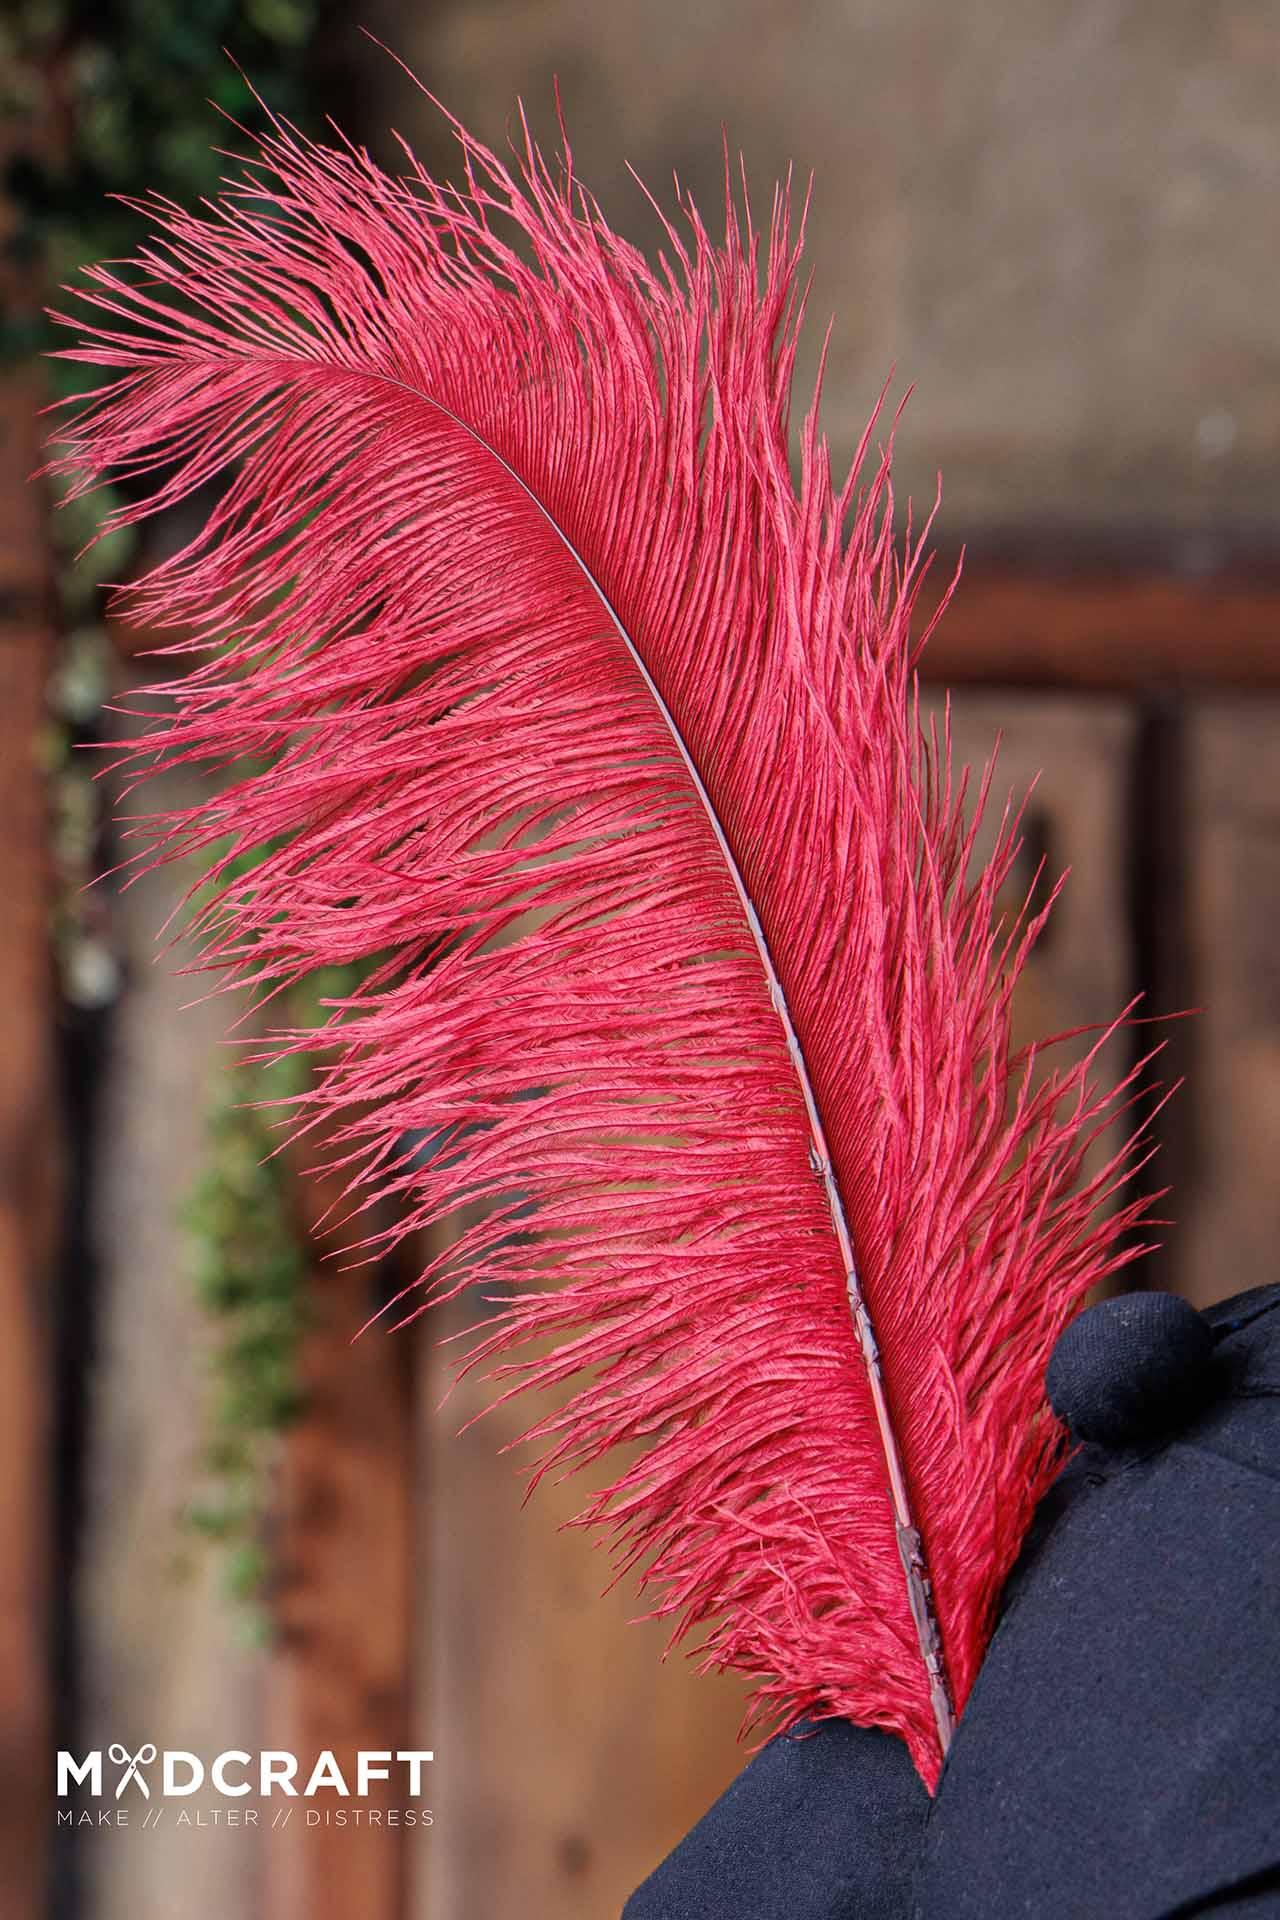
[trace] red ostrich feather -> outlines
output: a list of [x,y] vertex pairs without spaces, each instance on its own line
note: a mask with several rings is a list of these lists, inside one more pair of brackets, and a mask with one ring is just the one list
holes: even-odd
[[679,1637],[696,1631],[703,1661],[757,1677],[756,1714],[775,1724],[833,1714],[897,1731],[930,1786],[981,1659],[998,1591],[1061,1452],[1041,1384],[1053,1340],[1086,1291],[1129,1257],[1138,1204],[1109,1204],[1134,1148],[1086,1177],[1084,1151],[1128,1094],[1096,1083],[1092,1058],[1044,1078],[1010,1048],[1010,995],[1043,916],[1000,928],[993,908],[1016,851],[1013,817],[985,867],[947,744],[920,725],[909,624],[922,547],[895,547],[888,464],[835,481],[813,402],[793,480],[788,416],[800,312],[798,239],[782,192],[764,234],[732,207],[718,242],[686,201],[654,266],[610,230],[565,156],[553,169],[530,142],[512,172],[458,127],[465,185],[389,176],[351,145],[324,148],[281,125],[200,213],[146,202],[156,232],[130,265],[93,267],[77,296],[95,312],[76,357],[112,375],[61,429],[59,465],[83,491],[108,474],[128,479],[133,520],[222,483],[200,533],[131,590],[131,613],[193,657],[136,750],[137,775],[196,761],[225,777],[201,806],[143,820],[144,861],[201,855],[212,890],[192,910],[207,962],[265,993],[328,962],[368,962],[369,978],[314,1034],[280,1033],[280,1048],[314,1047],[321,1065],[298,1124],[322,1127],[358,1210],[395,1195],[403,1234],[483,1200],[481,1218],[423,1279],[428,1298],[483,1281],[503,1302],[472,1353],[507,1382],[573,1388],[561,1410],[537,1422],[538,1473],[628,1456],[585,1509]]

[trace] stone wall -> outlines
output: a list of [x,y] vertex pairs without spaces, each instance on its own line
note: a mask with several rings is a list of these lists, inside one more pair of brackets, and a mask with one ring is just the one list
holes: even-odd
[[[834,309],[826,413],[835,450],[847,456],[888,372],[916,390],[899,434],[900,472],[916,497],[931,498],[937,468],[945,474],[948,535],[1108,539],[1171,535],[1177,563],[1202,570],[1218,563],[1224,543],[1256,545],[1280,504],[1280,342],[1274,208],[1280,180],[1280,13],[1260,0],[989,0],[975,9],[929,0],[446,0],[420,9],[382,0],[378,29],[432,90],[487,140],[502,142],[520,94],[539,133],[552,137],[551,78],[558,74],[579,166],[618,229],[647,242],[656,230],[624,163],[661,189],[676,169],[710,215],[721,196],[720,124],[747,156],[759,196],[787,165],[816,174],[811,230],[813,342]],[[434,160],[443,148],[430,106],[351,25],[334,35],[333,60],[359,66],[366,124],[393,121]]]

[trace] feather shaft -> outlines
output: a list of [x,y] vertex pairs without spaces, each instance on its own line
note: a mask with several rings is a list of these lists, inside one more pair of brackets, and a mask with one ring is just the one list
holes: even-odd
[[556,517],[526,482],[478,432],[430,395],[415,394],[447,415],[497,462],[538,509],[593,589],[659,712],[701,804],[739,900],[768,983],[770,999],[781,1023],[789,1056],[800,1087],[809,1130],[811,1163],[821,1181],[843,1268],[845,1290],[868,1381],[886,1472],[909,1603],[929,1681],[930,1699],[942,1755],[946,1756],[954,1731],[954,1711],[921,1534],[914,1520],[905,1471],[885,1390],[880,1356],[870,1312],[863,1296],[848,1221],[810,1071],[761,919],[719,816],[686,740],[638,648],[601,584]]

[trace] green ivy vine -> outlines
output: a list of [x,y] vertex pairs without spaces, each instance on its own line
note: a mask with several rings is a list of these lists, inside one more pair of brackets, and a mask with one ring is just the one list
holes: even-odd
[[185,1511],[189,1526],[224,1549],[226,1586],[256,1638],[266,1632],[261,1602],[269,1576],[268,1525],[273,1469],[281,1437],[305,1409],[297,1359],[306,1321],[306,1255],[291,1211],[287,1182],[269,1117],[253,1103],[298,1092],[302,1077],[292,1059],[267,1068],[241,1068],[219,1073],[207,1121],[207,1156],[182,1215],[196,1296],[213,1329],[212,1389],[203,1454],[203,1486]]
[[[299,1229],[290,1176],[281,1153],[281,1104],[305,1091],[309,1070],[305,1058],[292,1053],[270,1062],[219,1071],[207,1120],[208,1155],[184,1208],[183,1220],[195,1293],[214,1331],[211,1359],[213,1390],[202,1462],[203,1486],[187,1508],[188,1525],[224,1550],[226,1586],[252,1639],[264,1640],[270,1631],[263,1601],[270,1584],[270,1519],[273,1475],[282,1437],[307,1409],[298,1363],[301,1342],[308,1325],[307,1248]],[[365,970],[352,966],[320,968],[288,993],[283,1023],[316,1026],[328,1015],[327,1002],[355,992]]]

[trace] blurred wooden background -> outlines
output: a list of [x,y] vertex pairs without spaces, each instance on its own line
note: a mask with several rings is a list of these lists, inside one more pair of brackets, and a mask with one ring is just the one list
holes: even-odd
[[[714,206],[721,116],[763,176],[792,159],[818,169],[816,318],[839,311],[828,388],[833,439],[851,445],[891,359],[922,385],[901,429],[902,472],[918,498],[947,471],[946,540],[969,542],[964,580],[931,649],[931,679],[953,686],[958,757],[979,761],[1004,733],[998,793],[1042,775],[1027,820],[1027,858],[1073,874],[1018,1005],[1027,1035],[1107,1019],[1136,990],[1153,1012],[1204,1009],[1169,1028],[1162,1074],[1187,1084],[1159,1121],[1158,1183],[1173,1183],[1165,1243],[1131,1278],[1203,1301],[1272,1278],[1280,1152],[1280,594],[1276,268],[1265,243],[1280,170],[1274,88],[1280,30],[1266,5],[1179,0],[1165,8],[997,5],[977,19],[928,0],[704,8],[448,2],[419,15],[385,0],[370,17],[450,103],[496,140],[518,90],[545,125],[553,69],[563,83],[581,165],[619,226],[646,236],[620,160],[660,185],[673,163]],[[447,1370],[430,1322],[348,1346],[380,1280],[326,1263],[316,1197],[297,1194],[313,1234],[310,1412],[285,1445],[275,1491],[276,1643],[269,1653],[243,1645],[211,1564],[181,1538],[176,1517],[196,1472],[209,1334],[185,1282],[175,1203],[201,1164],[204,1097],[224,1022],[152,955],[177,882],[154,876],[110,905],[124,991],[88,1035],[57,1012],[49,962],[42,693],[55,654],[41,516],[24,481],[36,459],[38,383],[16,375],[0,386],[0,902],[0,1699],[0,1920],[603,1920],[739,1769],[740,1689],[668,1661],[585,1540],[556,1530],[574,1490],[546,1488],[524,1512],[506,1413],[458,1435],[476,1389],[440,1405]],[[432,1829],[52,1833],[49,1727],[64,1744],[195,1749],[431,1746]],[[445,151],[421,101],[340,22],[322,49],[316,96],[402,126],[432,161]]]

